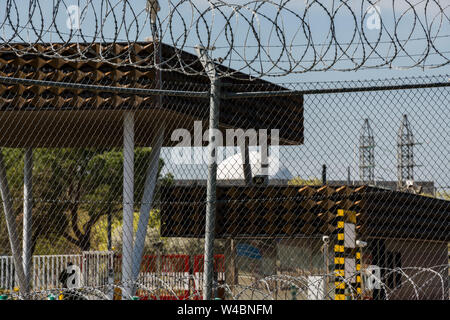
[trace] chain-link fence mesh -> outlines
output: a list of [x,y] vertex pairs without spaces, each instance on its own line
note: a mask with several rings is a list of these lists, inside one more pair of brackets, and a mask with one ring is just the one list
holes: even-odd
[[215,209],[212,272],[212,295],[224,299],[449,299],[450,176],[449,172],[449,76],[353,82],[273,84],[262,80],[245,81],[225,78],[216,86],[218,101],[218,129],[212,133],[217,146],[213,163],[217,165],[215,198],[207,197],[209,154],[210,84],[206,77],[162,72],[162,82],[155,81],[155,72],[97,62],[78,62],[1,52],[0,57],[0,182],[3,210],[0,221],[0,288],[6,296],[15,299],[124,299],[204,299],[205,234],[208,204]]

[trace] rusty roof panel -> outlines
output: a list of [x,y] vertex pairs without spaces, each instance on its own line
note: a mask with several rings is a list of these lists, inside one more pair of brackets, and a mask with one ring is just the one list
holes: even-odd
[[[173,97],[163,96],[162,107],[158,105],[156,97],[105,92],[81,89],[58,88],[42,85],[10,85],[0,83],[0,113],[8,112],[9,119],[26,127],[28,119],[36,114],[27,114],[24,118],[12,112],[28,111],[39,112],[45,111],[102,110],[152,110],[161,108],[179,115],[177,123],[169,124],[170,129],[183,128],[193,132],[193,121],[203,121],[204,127],[209,119],[209,100],[191,97]],[[142,57],[153,54],[153,44],[149,42],[132,44],[134,55],[125,56],[114,64],[94,61],[80,62],[64,60],[65,56],[69,56],[84,48],[83,44],[61,47],[61,58],[50,58],[45,56],[49,45],[41,44],[36,46],[34,51],[19,57],[11,50],[0,50],[0,76],[12,78],[17,78],[131,88],[158,89],[154,70],[120,65],[125,60],[139,61]],[[303,96],[293,97],[274,97],[243,99],[222,99],[219,117],[219,128],[224,131],[228,128],[279,130],[280,144],[294,145],[303,143]],[[177,72],[162,72],[163,87],[179,90],[208,92],[209,80],[201,76],[187,76]],[[258,79],[252,81],[233,79],[222,79],[224,90],[232,92],[236,90],[251,91],[286,90],[280,86]],[[30,138],[18,136],[9,136],[0,141],[1,146],[10,146]],[[117,52],[125,52],[130,44],[126,43],[105,44],[101,45]],[[48,146],[47,137],[33,137],[34,146]],[[173,48],[164,44],[162,52],[168,57],[173,55]],[[85,123],[77,125],[88,128],[100,125],[85,119]],[[183,53],[185,59],[198,60],[193,54]],[[172,119],[160,118],[156,122],[167,122]],[[193,62],[192,68],[201,68],[200,64]],[[100,44],[95,44],[93,50],[100,50]],[[108,128],[99,128],[98,132],[106,132]],[[36,117],[40,119],[50,114],[46,113]],[[55,146],[68,147],[73,145],[60,144]],[[36,119],[31,125],[39,125]],[[118,136],[121,132],[109,132]],[[165,141],[165,145],[174,145],[168,141]],[[86,146],[91,145],[90,141],[85,141]],[[80,140],[76,146],[84,145]],[[151,123],[140,129],[145,130]],[[110,138],[104,137],[105,143]]]
[[[216,230],[218,238],[235,237],[288,237],[304,235],[334,234],[337,210],[341,208],[358,212],[358,227],[361,238],[379,237],[396,238],[417,238],[431,240],[450,241],[450,201],[442,200],[425,196],[365,186],[361,187],[345,186],[267,186],[263,187],[253,186],[218,186],[217,191],[217,207]],[[162,193],[161,206],[162,227],[161,234],[167,237],[203,237],[205,224],[204,216],[205,210],[206,188],[202,186],[191,187],[187,186],[165,186]],[[177,193],[185,194],[184,202],[180,202],[176,197]],[[195,196],[196,210],[192,211],[190,202]]]

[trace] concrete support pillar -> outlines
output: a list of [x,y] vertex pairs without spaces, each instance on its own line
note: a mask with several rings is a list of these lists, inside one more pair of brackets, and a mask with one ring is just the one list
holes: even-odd
[[134,112],[129,111],[124,114],[123,137],[123,217],[122,242],[123,240],[122,255],[122,281],[123,287],[126,291],[123,297],[127,300],[132,294],[132,269],[133,235],[134,231],[133,229],[134,193]]
[[32,247],[31,243],[32,235],[32,208],[33,204],[32,195],[32,179],[33,157],[33,152],[32,148],[28,148],[25,150],[24,163],[24,192],[23,215],[23,243],[22,252],[23,266],[25,277],[25,286],[24,291],[29,293],[30,287],[31,274],[32,258]]
[[2,151],[0,148],[0,191],[3,202],[3,206],[5,217],[10,243],[14,264],[15,269],[19,284],[19,288],[21,296],[26,296],[26,292],[24,289],[26,288],[25,277],[23,268],[22,259],[20,248],[20,245],[15,218],[14,216],[12,200],[9,188],[7,179],[6,170],[3,157]]
[[200,60],[211,82],[209,125],[208,154],[208,169],[207,188],[206,211],[205,242],[204,267],[204,273],[203,294],[204,300],[208,300],[213,299],[214,269],[214,250],[215,230],[216,208],[216,193],[217,171],[217,150],[218,150],[216,133],[219,126],[219,112],[221,89],[221,82],[216,73],[214,62],[208,54],[206,48],[198,46],[196,50]]
[[150,214],[153,204],[154,195],[156,187],[158,175],[159,163],[160,155],[164,137],[164,128],[161,127],[155,140],[153,143],[149,165],[147,171],[143,195],[141,204],[139,221],[135,239],[133,254],[133,281],[137,280],[144,251],[145,241]]

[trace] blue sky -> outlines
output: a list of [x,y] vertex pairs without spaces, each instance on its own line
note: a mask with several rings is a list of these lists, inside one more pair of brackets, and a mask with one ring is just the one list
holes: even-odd
[[[266,74],[285,76],[271,79],[276,82],[331,80],[336,79],[373,78],[385,74],[386,66],[379,70],[355,74],[327,73],[323,75],[307,72],[316,58],[324,61],[315,65],[312,70],[326,69],[332,65],[334,69],[353,68],[352,58],[358,65],[363,57],[368,58],[364,66],[377,66],[386,58],[396,55],[393,67],[411,66],[419,62],[426,52],[430,52],[423,64],[430,65],[446,62],[450,54],[448,46],[450,34],[449,7],[441,0],[445,15],[441,13],[441,9],[433,2],[421,0],[376,0],[378,13],[370,10],[369,1],[353,0],[343,1],[323,0],[319,1],[305,0],[273,0],[285,4],[282,11],[277,11],[278,6],[266,1],[257,1],[236,12],[225,5],[205,12],[209,5],[207,0],[195,0],[189,1],[178,0],[174,1],[160,1],[159,20],[163,41],[192,52],[195,45],[216,46],[211,56],[224,59],[224,64],[257,75],[262,71]],[[58,6],[54,7],[56,0],[24,1],[14,0],[10,10],[0,9],[0,36],[6,41],[49,41],[53,42],[74,41],[92,40],[142,41],[151,34],[148,14],[145,10],[146,0],[135,0],[131,1],[113,0],[108,1],[72,0],[57,1]],[[68,15],[67,10],[72,5],[79,6],[80,28],[78,32],[67,28]],[[392,36],[402,47],[397,46],[397,52],[390,43]],[[374,28],[373,23],[378,16],[383,28]],[[332,28],[339,46],[334,42],[329,46]],[[226,3],[245,5],[248,1],[234,0]],[[427,36],[433,37],[434,48],[428,46]],[[18,25],[20,32],[13,37],[13,27]],[[394,72],[392,76],[409,75],[402,72]],[[333,12],[335,16],[332,22],[328,14]],[[435,48],[442,52],[444,57],[437,55]],[[370,47],[376,44],[376,51],[372,52]],[[413,13],[413,9],[418,13],[419,21]],[[411,73],[421,72],[419,67]],[[253,61],[249,69],[247,61]],[[231,41],[234,49],[229,51]],[[412,9],[407,3],[415,4]],[[37,4],[30,9],[30,3]],[[114,5],[107,8],[106,3]],[[255,6],[259,6],[254,15]],[[5,1],[0,6],[7,6]],[[7,11],[9,19],[5,19]],[[275,68],[273,61],[277,61]]]

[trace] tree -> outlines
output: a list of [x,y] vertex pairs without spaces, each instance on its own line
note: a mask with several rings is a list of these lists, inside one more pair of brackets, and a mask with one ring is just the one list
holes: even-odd
[[[160,216],[160,210],[156,209],[151,210],[149,222],[147,229],[147,233],[144,245],[144,254],[187,254],[192,255],[199,254],[203,254],[204,250],[204,239],[190,238],[184,238],[172,237],[168,238],[160,236],[161,221]],[[114,251],[122,252],[122,220],[117,217],[113,222],[112,233],[112,246]],[[99,250],[102,251],[107,249],[106,219],[102,219],[100,223],[104,226],[95,235],[92,240],[95,250]],[[134,232],[136,232],[138,224],[139,212],[134,212]],[[162,246],[157,247],[158,242]]]
[[[32,247],[34,253],[40,239],[42,243],[50,241],[55,243],[65,239],[64,253],[68,250],[90,250],[92,235],[94,228],[101,218],[109,215],[116,216],[122,211],[123,158],[121,150],[77,149],[34,149],[33,185],[33,228]],[[16,215],[19,221],[23,210],[23,151],[19,149],[4,149],[5,162]],[[137,207],[142,196],[147,168],[150,158],[151,148],[136,148],[135,153],[135,196]],[[164,164],[160,159],[158,177]],[[164,177],[163,181],[171,181],[171,175]]]

